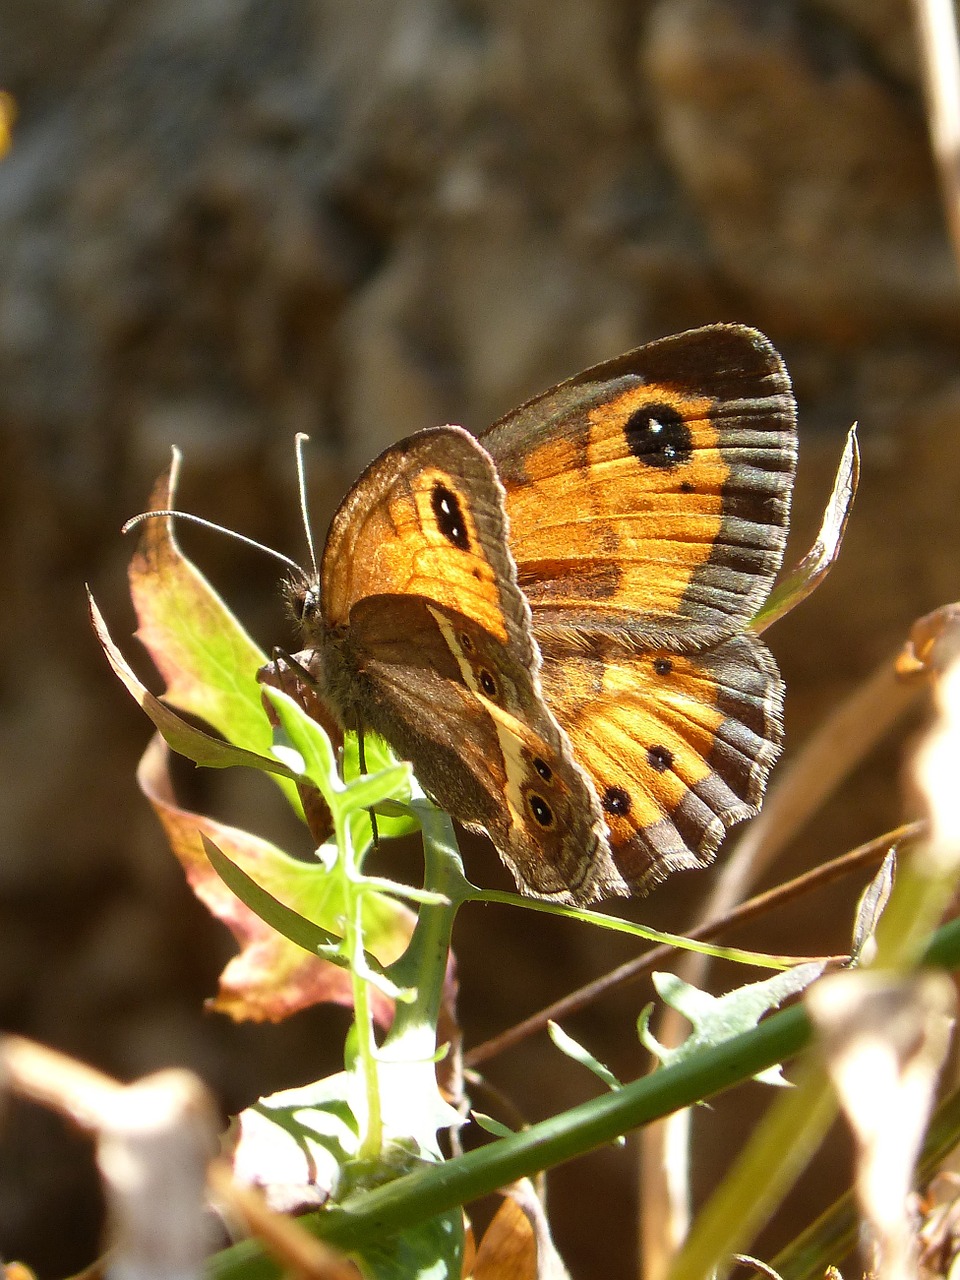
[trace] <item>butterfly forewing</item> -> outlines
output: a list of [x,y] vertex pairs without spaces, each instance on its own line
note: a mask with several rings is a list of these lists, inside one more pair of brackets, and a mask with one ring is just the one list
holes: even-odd
[[761,334],[741,326],[714,326],[655,342],[569,380],[500,421],[482,436],[504,483],[519,584],[529,600],[537,626],[584,627],[691,646],[746,622],[766,595],[782,561],[795,463],[795,408],[788,377],[778,353]]

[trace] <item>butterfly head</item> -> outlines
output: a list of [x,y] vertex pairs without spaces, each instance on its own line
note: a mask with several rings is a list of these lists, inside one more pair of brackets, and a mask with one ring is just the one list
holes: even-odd
[[302,572],[286,579],[283,585],[283,593],[288,606],[294,618],[307,636],[316,631],[322,616],[322,606],[321,591],[319,579]]

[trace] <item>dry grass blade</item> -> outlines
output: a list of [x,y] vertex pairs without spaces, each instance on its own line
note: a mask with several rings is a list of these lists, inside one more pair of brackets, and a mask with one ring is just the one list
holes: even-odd
[[960,264],[960,59],[956,15],[953,0],[914,0],[924,77],[932,151],[937,165],[943,201],[955,258]]

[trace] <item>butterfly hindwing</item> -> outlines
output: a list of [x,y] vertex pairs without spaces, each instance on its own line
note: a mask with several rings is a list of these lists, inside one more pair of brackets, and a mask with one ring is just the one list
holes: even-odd
[[545,650],[542,677],[546,699],[591,776],[604,813],[613,858],[625,882],[640,892],[673,870],[707,865],[728,827],[757,811],[769,771],[778,754],[782,733],[782,685],[770,652],[750,633],[740,633],[700,652],[685,654],[665,649],[630,651],[609,643],[594,653]]

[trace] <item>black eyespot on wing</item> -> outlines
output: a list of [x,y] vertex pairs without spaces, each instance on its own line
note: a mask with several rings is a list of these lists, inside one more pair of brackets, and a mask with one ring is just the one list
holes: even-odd
[[459,632],[458,639],[461,647],[465,653],[472,653],[475,647],[473,641],[467,632]]
[[665,747],[658,745],[650,747],[647,751],[647,758],[650,765],[656,772],[661,773],[665,772],[672,767],[673,761],[673,754]]
[[486,696],[492,699],[496,697],[498,693],[498,685],[493,675],[487,669],[483,668],[478,672],[478,677],[481,688]]
[[533,757],[533,766],[543,781],[548,782],[552,781],[553,773],[548,764],[541,757]]
[[660,676],[665,676],[671,674],[673,670],[673,664],[670,659],[659,657],[654,659],[653,664],[654,673]]
[[695,492],[695,487],[690,481],[683,481],[679,486],[680,493],[689,494]]
[[541,827],[548,828],[553,825],[554,815],[550,806],[542,797],[535,793],[531,793],[528,799],[529,808],[535,820]]
[[470,549],[470,541],[467,530],[467,526],[459,500],[449,488],[438,482],[434,484],[431,496],[431,506],[438,528],[443,536],[454,546],[461,550],[466,551]]
[[692,454],[692,436],[685,422],[672,406],[664,404],[650,404],[638,409],[631,415],[624,428],[625,439],[630,453],[645,465],[667,469],[689,462]]
[[615,816],[625,816],[631,811],[631,797],[622,787],[611,785],[604,792],[601,803],[606,812]]

